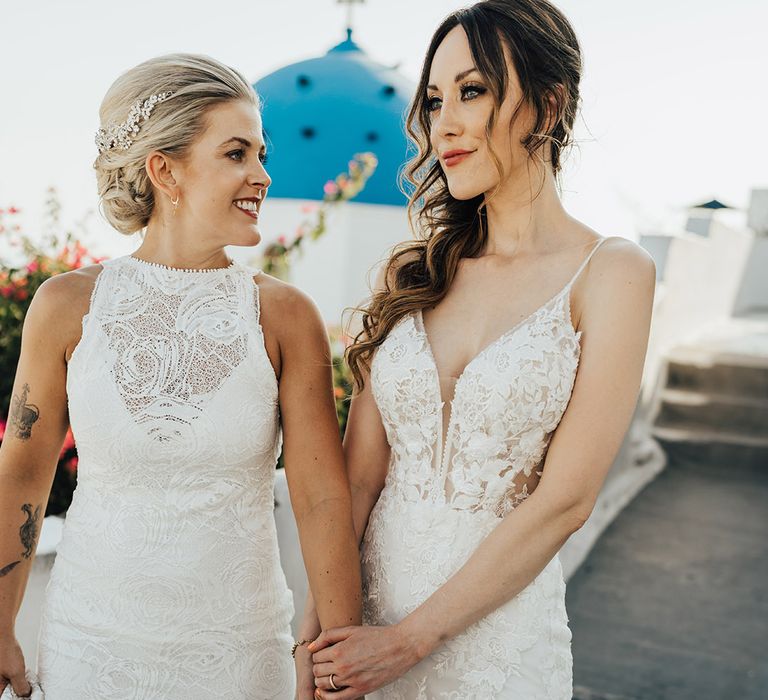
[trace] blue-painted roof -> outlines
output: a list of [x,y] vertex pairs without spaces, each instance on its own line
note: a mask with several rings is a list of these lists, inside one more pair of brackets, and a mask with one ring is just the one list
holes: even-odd
[[393,68],[372,61],[353,40],[349,29],[346,40],[331,49],[322,57],[298,62],[277,70],[256,82],[254,87],[263,99],[263,122],[268,141],[267,169],[273,181],[269,197],[322,200],[324,183],[348,169],[348,164],[354,153],[372,151],[378,159],[378,168],[354,202],[405,206],[406,199],[397,186],[398,173],[406,158],[407,144],[403,123],[406,109],[415,88],[413,84]]

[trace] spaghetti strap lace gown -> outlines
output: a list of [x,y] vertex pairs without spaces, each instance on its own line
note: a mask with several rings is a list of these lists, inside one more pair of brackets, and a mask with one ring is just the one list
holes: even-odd
[[127,255],[102,263],[83,324],[83,335],[71,358],[67,378],[70,418],[79,453],[78,482],[46,593],[38,655],[38,675],[47,700],[256,700],[293,698],[294,685],[290,627],[294,604],[280,565],[273,511],[273,480],[282,437],[278,417],[278,383],[266,352],[259,320],[259,290],[252,276],[258,272],[236,262],[226,268],[192,271],[163,267]]
[[[536,488],[549,442],[569,402],[579,361],[581,333],[574,330],[570,316],[570,288],[604,238],[599,240],[565,287],[535,311],[485,348],[468,364],[456,384],[453,400],[447,406],[442,397],[436,366],[420,312],[402,318],[375,353],[371,368],[371,387],[392,449],[385,487],[371,514],[363,543],[364,611],[367,625],[393,625],[414,610],[462,566],[485,537]],[[366,697],[377,700],[572,700],[571,634],[565,607],[565,584],[559,558],[556,554],[537,577],[518,595],[453,638],[395,682]],[[447,431],[443,422],[443,410],[449,411]]]

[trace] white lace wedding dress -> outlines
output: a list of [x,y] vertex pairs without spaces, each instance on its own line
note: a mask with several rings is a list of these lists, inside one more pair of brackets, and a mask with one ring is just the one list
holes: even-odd
[[[436,365],[419,312],[402,318],[376,352],[371,367],[371,385],[392,451],[385,487],[371,514],[363,544],[364,610],[367,625],[392,625],[414,610],[461,567],[484,538],[536,489],[549,441],[569,402],[580,355],[580,333],[574,330],[570,315],[570,288],[604,238],[599,240],[565,287],[535,311],[485,348],[468,364],[456,384],[453,400],[447,404],[442,400]],[[371,700],[572,700],[571,634],[565,607],[565,582],[557,554],[520,594],[457,636],[389,686],[367,696]],[[446,434],[443,428],[443,408],[450,412]]]
[[47,700],[256,700],[293,698],[294,686],[290,626],[294,604],[279,562],[273,507],[274,470],[281,442],[277,381],[266,352],[259,320],[259,292],[252,276],[258,272],[234,262],[229,268],[194,271],[172,269],[125,256],[103,262],[83,325],[83,335],[69,363],[67,381],[70,417],[79,453],[78,484],[47,589],[38,656],[38,673]]

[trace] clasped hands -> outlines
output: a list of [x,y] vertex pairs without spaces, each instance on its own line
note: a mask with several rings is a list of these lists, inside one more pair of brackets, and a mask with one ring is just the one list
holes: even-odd
[[[381,626],[353,626],[329,629],[321,633],[319,637],[306,648],[312,655],[312,671],[315,681],[314,700],[355,700],[396,680],[428,654],[397,625]],[[333,690],[332,684],[339,689]]]

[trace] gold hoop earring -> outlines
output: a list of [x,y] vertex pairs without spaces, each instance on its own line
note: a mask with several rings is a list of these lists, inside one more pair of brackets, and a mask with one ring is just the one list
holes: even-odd
[[171,199],[171,203],[173,206],[173,214],[175,217],[178,206],[180,198],[180,197],[178,194],[175,199]]

